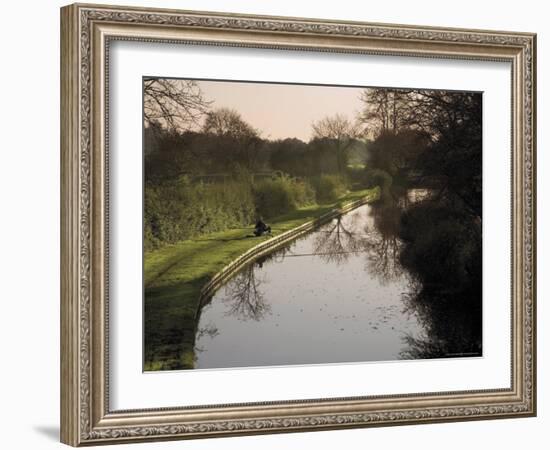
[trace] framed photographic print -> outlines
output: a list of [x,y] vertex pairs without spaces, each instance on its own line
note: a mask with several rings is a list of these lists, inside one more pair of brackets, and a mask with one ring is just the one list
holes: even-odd
[[536,35],[528,33],[456,29],[74,4],[61,9],[62,319],[61,440],[73,446],[95,444],[529,416],[536,414],[535,273],[535,137]]

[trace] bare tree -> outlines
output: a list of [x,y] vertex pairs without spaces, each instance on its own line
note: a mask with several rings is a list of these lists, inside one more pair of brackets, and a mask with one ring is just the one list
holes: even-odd
[[212,133],[219,136],[230,136],[236,138],[240,138],[248,136],[255,136],[259,134],[257,130],[243,120],[239,113],[236,110],[228,108],[220,108],[212,111],[207,114],[202,130],[206,133]]
[[347,160],[347,153],[353,144],[361,135],[361,129],[358,123],[354,123],[344,116],[339,114],[332,116],[328,116],[312,124],[312,139],[324,139],[333,143],[337,158],[338,169],[340,173],[344,173]]
[[420,90],[411,92],[412,100],[408,118],[411,128],[421,130],[431,137],[432,143],[430,151],[425,153],[417,165],[422,169],[423,176],[438,186],[438,196],[453,202],[458,202],[479,220],[482,216],[482,113],[482,94],[473,92],[424,91]]
[[160,78],[145,78],[143,87],[144,121],[147,126],[156,123],[165,128],[178,132],[183,132],[198,125],[201,118],[208,110],[211,103],[205,99],[197,81]]
[[396,133],[404,126],[407,119],[411,91],[407,90],[380,88],[367,88],[361,94],[360,98],[364,105],[364,108],[359,117],[360,121],[365,124],[369,134],[375,137],[389,131]]
[[245,121],[237,111],[227,108],[221,108],[209,112],[206,116],[202,129],[203,133],[214,135],[220,139],[223,143],[221,151],[232,154],[232,159],[251,171],[256,167],[258,158],[258,150],[262,142],[260,136],[260,132]]
[[479,101],[481,97],[475,93],[413,89],[366,88],[362,93],[360,98],[365,106],[359,117],[360,121],[372,130],[376,131],[375,136],[383,134],[388,131],[396,133],[408,129],[422,131],[436,140],[450,130],[458,128],[467,121],[480,128],[481,117]]

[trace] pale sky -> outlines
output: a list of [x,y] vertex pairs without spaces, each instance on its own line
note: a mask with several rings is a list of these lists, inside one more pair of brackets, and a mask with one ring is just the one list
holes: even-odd
[[237,110],[245,121],[260,131],[263,138],[280,139],[296,137],[306,142],[311,138],[311,124],[325,116],[339,114],[346,116],[351,120],[355,120],[356,114],[363,108],[359,98],[363,88],[322,86],[256,83],[250,82],[197,81],[206,99],[215,102],[210,106],[215,109],[225,107]]

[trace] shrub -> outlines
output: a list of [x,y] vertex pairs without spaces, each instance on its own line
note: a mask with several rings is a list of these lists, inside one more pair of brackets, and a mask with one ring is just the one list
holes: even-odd
[[207,184],[203,183],[192,184],[188,178],[184,177],[176,182],[169,183],[162,185],[145,185],[144,247],[146,251],[154,249],[165,243],[172,243],[210,232],[221,231],[229,228],[248,225],[254,220],[255,210],[254,199],[250,185],[239,181]]
[[297,208],[314,202],[314,192],[307,182],[298,181],[286,176],[281,177],[274,179],[263,180],[254,185],[253,189],[256,208],[258,214],[264,217],[268,218],[277,216],[293,210]]
[[251,177],[244,173],[229,181],[218,181],[213,183],[193,182],[187,177],[183,177],[176,181],[162,184],[146,184],[145,189],[144,208],[145,212],[143,230],[145,251],[150,251],[163,245],[189,239],[209,233],[233,228],[250,226],[258,215],[271,218],[315,202],[315,192],[308,182],[294,179],[287,176],[271,179],[265,179],[253,185]]
[[315,203],[316,197],[315,191],[311,185],[308,181],[295,181],[293,184],[293,190],[295,198],[295,202],[298,207],[309,205]]
[[341,176],[324,174],[324,175],[319,176],[312,179],[312,183],[315,190],[317,200],[321,202],[328,202],[333,201],[344,195],[347,189],[346,181]]

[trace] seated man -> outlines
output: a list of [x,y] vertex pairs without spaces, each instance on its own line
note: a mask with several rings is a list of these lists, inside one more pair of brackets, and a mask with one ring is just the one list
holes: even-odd
[[255,230],[254,232],[255,236],[260,236],[267,233],[271,233],[271,227],[265,224],[261,218],[259,218],[255,226]]

